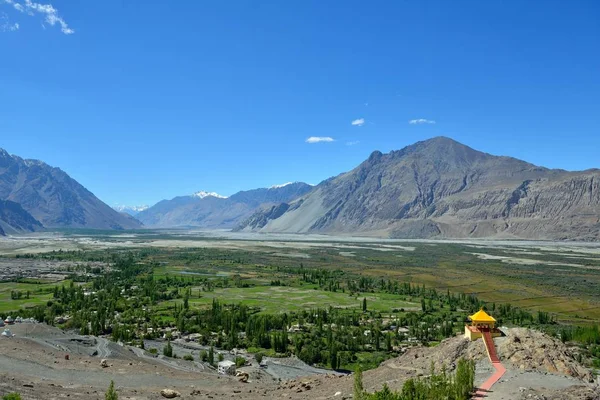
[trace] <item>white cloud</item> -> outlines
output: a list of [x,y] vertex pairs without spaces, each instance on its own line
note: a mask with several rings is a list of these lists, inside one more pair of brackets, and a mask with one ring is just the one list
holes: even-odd
[[356,119],[351,122],[351,125],[356,126],[361,126],[365,123],[365,119],[363,118],[358,118],[360,119]]
[[336,141],[332,138],[330,137],[310,137],[305,140],[306,143],[314,144],[313,143],[327,142],[331,142]]
[[420,124],[434,124],[437,122],[433,120],[424,119],[420,118],[422,119],[414,119],[409,121],[409,124],[415,125]]
[[[59,25],[62,32],[67,35],[72,34],[76,31],[70,28],[63,18],[58,15],[58,10],[54,8],[51,4],[44,4],[32,2],[31,0],[27,0],[23,3],[19,3],[14,0],[2,0],[7,4],[12,5],[14,9],[22,13],[26,13],[28,15],[33,16],[37,13],[45,16],[44,22],[52,26]],[[18,30],[18,24],[15,24],[17,27]]]
[[20,27],[18,23],[11,23],[8,17],[5,13],[0,13],[0,32],[12,32],[17,31]]
[[346,142],[347,147],[348,146],[352,146],[356,145],[360,143],[360,141],[348,141],[350,142]]

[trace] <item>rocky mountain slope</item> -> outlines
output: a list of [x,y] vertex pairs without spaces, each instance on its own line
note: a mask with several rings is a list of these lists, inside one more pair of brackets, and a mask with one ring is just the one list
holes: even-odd
[[300,181],[269,188],[263,188],[239,192],[229,197],[224,197],[213,193],[203,192],[193,195],[176,197],[170,200],[164,200],[149,208],[137,214],[136,218],[143,222],[148,227],[179,227],[188,226],[207,228],[231,228],[236,226],[262,207],[267,207],[273,204],[292,201],[310,191],[313,187]]
[[573,172],[543,168],[513,158],[496,156],[477,151],[446,137],[438,137],[386,154],[376,151],[365,161],[353,170],[322,182],[309,193],[295,201],[278,205],[255,214],[238,226],[238,230],[270,232],[366,234],[399,238],[432,238],[505,237],[510,238],[600,240],[600,170]]
[[42,229],[42,224],[33,217],[17,203],[6,200],[0,200],[0,235],[4,235],[12,233],[25,232],[33,232]]
[[26,160],[16,156],[11,156],[4,150],[0,149],[0,199],[7,200],[17,203],[35,219],[48,228],[65,227],[107,229],[118,229],[137,228],[141,226],[140,222],[122,215],[105,204],[80,184],[59,168],[52,167],[39,160]]
[[[268,373],[286,364],[296,365],[297,359],[287,358],[270,359],[268,368],[262,368],[249,356],[250,365],[242,368],[251,378],[245,384],[234,376],[220,375],[211,369],[197,370],[198,362],[152,357],[138,348],[108,342],[105,338],[90,336],[82,337],[72,332],[40,324],[15,324],[10,329],[16,336],[11,339],[0,337],[0,396],[13,392],[20,392],[23,399],[102,399],[110,381],[114,381],[120,398],[143,399],[162,399],[161,392],[165,387],[180,392],[182,399],[224,398],[313,400],[322,399],[351,399],[353,394],[354,376],[333,374],[310,375],[291,380],[276,379]],[[525,329],[507,329],[507,337],[495,339],[499,357],[508,371],[489,394],[489,399],[533,399],[598,400],[600,391],[598,384],[590,382],[591,373],[574,359],[576,348],[571,348],[541,333]],[[407,379],[428,376],[432,363],[439,372],[443,365],[452,374],[460,357],[476,360],[475,384],[479,385],[493,372],[481,340],[470,342],[459,336],[442,341],[438,346],[416,346],[408,348],[402,355],[384,362],[377,368],[365,372],[363,376],[364,389],[371,393],[382,388],[384,384],[393,390],[400,390]]]

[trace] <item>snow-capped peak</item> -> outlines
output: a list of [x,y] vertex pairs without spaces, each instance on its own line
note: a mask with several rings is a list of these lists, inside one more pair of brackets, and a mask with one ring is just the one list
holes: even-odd
[[116,205],[112,208],[118,212],[124,212],[126,213],[134,216],[143,211],[144,211],[150,207],[147,205],[132,206],[122,205]]
[[271,186],[270,189],[275,189],[284,187],[292,184],[296,183],[298,182],[288,182],[286,183],[280,184]]
[[122,205],[117,205],[113,207],[116,210],[121,212],[123,211],[130,210],[138,212],[144,211],[150,207],[147,205],[132,206]]
[[198,197],[202,199],[206,197],[213,197],[217,198],[226,199],[227,197],[228,196],[223,196],[218,194],[214,192],[199,191],[199,192],[194,193],[193,196]]

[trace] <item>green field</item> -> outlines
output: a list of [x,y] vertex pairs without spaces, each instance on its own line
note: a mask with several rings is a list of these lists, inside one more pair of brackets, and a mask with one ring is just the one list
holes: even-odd
[[[228,288],[216,289],[211,292],[202,292],[200,298],[193,297],[197,290],[192,289],[192,297],[189,301],[190,307],[197,308],[209,307],[215,298],[224,303],[238,303],[253,307],[257,307],[266,313],[275,313],[297,311],[314,308],[322,308],[333,307],[360,310],[362,306],[363,298],[366,298],[369,310],[378,311],[385,313],[392,313],[394,309],[419,310],[420,304],[404,301],[400,296],[384,293],[371,293],[352,296],[346,293],[324,291],[308,285],[304,287],[262,286],[247,288]],[[175,301],[165,302],[161,306],[167,306]],[[178,299],[177,304],[182,302]]]
[[[34,283],[6,282],[0,283],[0,313],[4,313],[23,308],[33,307],[39,305],[46,304],[48,300],[52,300],[53,294],[54,286],[69,285],[71,281],[62,281],[64,282],[52,283]],[[11,291],[21,291],[23,294],[23,298],[14,300],[11,297]],[[29,291],[29,299],[25,298],[27,291]]]

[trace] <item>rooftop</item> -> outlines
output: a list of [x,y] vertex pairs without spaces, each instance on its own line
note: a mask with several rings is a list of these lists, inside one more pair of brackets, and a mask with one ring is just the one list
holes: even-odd
[[482,309],[469,317],[470,320],[474,322],[496,322],[496,320],[488,314]]

